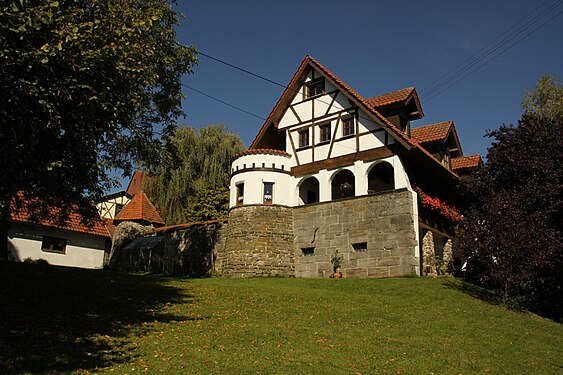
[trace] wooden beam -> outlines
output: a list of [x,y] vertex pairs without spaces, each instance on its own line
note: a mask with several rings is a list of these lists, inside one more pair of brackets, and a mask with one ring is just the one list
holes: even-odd
[[367,162],[380,159],[394,155],[394,154],[390,148],[385,146],[377,148],[350,154],[311,163],[296,166],[291,168],[291,176],[301,176],[315,173],[323,169],[334,169],[345,166],[352,165],[355,161],[360,160]]

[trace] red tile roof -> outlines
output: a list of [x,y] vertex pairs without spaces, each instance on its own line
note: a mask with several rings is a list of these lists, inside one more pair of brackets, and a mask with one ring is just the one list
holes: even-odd
[[143,191],[134,196],[132,200],[125,206],[123,208],[115,218],[114,221],[145,221],[150,223],[163,225],[165,224],[155,207]]
[[233,158],[233,160],[245,155],[264,154],[270,154],[285,156],[290,157],[291,155],[285,151],[273,149],[247,149],[247,150],[237,153]]
[[101,219],[104,221],[104,225],[105,225],[112,239],[116,229],[116,225],[114,225],[113,220],[114,219],[109,219],[103,218],[105,219]]
[[425,143],[440,140],[445,140],[453,126],[453,122],[451,121],[444,122],[428,125],[411,129],[411,136],[421,143]]
[[398,102],[402,101],[406,101],[416,88],[410,87],[388,93],[382,95],[376,96],[366,99],[366,102],[373,106],[378,107],[384,106]]
[[480,155],[478,154],[473,154],[475,155],[464,156],[456,158],[451,159],[452,165],[452,169],[454,170],[458,170],[468,168],[476,168],[482,165],[482,160]]
[[140,171],[136,170],[138,171],[135,171],[131,179],[126,191],[128,195],[134,196],[140,193],[142,189],[142,185],[143,181],[148,175],[147,173]]
[[57,207],[49,207],[48,211],[51,216],[50,218],[39,218],[37,221],[32,218],[32,213],[29,209],[31,202],[24,202],[19,205],[23,208],[17,209],[13,203],[10,215],[11,221],[29,224],[33,224],[62,229],[77,232],[90,234],[110,238],[112,238],[107,228],[104,224],[102,220],[98,218],[93,220],[91,224],[89,225],[83,223],[83,216],[80,215],[76,207],[71,208],[71,210],[66,218],[65,222],[59,222],[58,217],[61,212],[61,208]]

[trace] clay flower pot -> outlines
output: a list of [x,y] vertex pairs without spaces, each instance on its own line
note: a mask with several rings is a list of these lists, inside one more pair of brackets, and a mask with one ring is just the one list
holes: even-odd
[[342,274],[340,272],[336,271],[334,271],[333,274],[331,274],[330,278],[341,278],[342,276]]

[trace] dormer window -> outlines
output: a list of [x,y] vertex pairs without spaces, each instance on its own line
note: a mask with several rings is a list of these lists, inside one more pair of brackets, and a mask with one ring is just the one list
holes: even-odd
[[304,98],[308,98],[322,94],[325,90],[325,83],[324,78],[320,77],[306,83],[305,85]]

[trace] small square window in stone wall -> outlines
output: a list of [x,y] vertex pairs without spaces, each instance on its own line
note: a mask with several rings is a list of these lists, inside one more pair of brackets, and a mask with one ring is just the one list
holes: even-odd
[[305,256],[313,256],[314,254],[314,247],[309,247],[307,248],[301,248],[304,257]]
[[367,242],[362,242],[358,243],[353,243],[352,246],[354,250],[354,251],[359,252],[367,251]]

